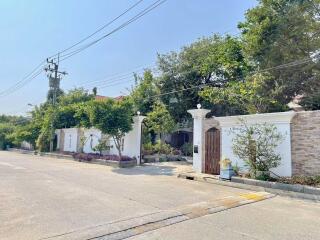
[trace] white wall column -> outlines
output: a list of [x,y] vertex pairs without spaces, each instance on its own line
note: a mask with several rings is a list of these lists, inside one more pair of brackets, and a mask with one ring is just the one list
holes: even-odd
[[135,157],[137,160],[137,165],[141,165],[141,150],[142,132],[142,128],[141,130],[142,123],[146,116],[142,116],[138,115],[140,116],[134,116],[133,119],[132,130],[124,136],[124,143],[123,154],[131,157]]
[[142,124],[143,120],[147,117],[143,116],[137,116],[135,117],[134,118],[135,123],[136,121],[137,127],[137,138],[139,153],[137,156],[137,165],[140,165],[141,163],[141,153],[142,145],[141,147],[142,143]]
[[210,111],[211,110],[203,109],[193,109],[188,111],[192,116],[194,120],[193,121],[193,169],[198,173],[200,173],[204,171],[204,167],[205,147],[204,128],[204,124],[206,116]]

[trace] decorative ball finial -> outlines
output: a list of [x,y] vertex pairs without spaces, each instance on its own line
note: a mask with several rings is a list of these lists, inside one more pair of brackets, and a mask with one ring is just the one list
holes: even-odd
[[137,111],[137,115],[139,116],[141,114],[140,111]]
[[197,105],[198,110],[199,109],[201,108],[201,104],[199,102]]

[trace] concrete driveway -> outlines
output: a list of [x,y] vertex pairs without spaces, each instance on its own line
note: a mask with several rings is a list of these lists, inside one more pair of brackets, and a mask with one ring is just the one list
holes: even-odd
[[[191,166],[174,163],[168,163],[152,165],[130,169],[117,169],[104,166],[51,158],[47,158],[6,152],[0,152],[0,239],[124,239],[127,235],[107,237],[103,234],[106,228],[121,229],[125,225],[142,224],[147,220],[161,218],[171,219],[167,227],[159,227],[152,231],[144,230],[135,234],[130,239],[220,239],[225,235],[225,239],[320,239],[320,207],[318,203],[290,199],[278,197],[200,217],[174,224],[172,216],[176,209],[186,206],[201,204],[209,201],[214,202],[225,198],[236,197],[242,194],[248,194],[246,190],[179,179],[175,175],[180,171],[187,171]],[[83,234],[90,231],[89,235]]]

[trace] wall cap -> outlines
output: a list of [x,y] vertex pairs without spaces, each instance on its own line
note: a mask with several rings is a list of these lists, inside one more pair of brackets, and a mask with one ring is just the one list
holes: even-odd
[[290,111],[286,111],[288,112],[265,113],[261,114],[241,115],[234,116],[220,117],[216,117],[215,119],[219,121],[221,127],[231,127],[240,125],[239,120],[241,118],[245,120],[248,124],[255,124],[264,123],[275,124],[277,123],[290,124],[293,117],[295,116],[296,112]]
[[188,113],[191,114],[194,119],[205,119],[207,114],[211,111],[207,109],[190,109],[192,110],[187,110]]

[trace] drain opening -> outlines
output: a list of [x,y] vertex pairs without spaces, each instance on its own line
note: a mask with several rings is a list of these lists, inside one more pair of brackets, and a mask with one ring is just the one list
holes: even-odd
[[186,179],[189,180],[194,180],[194,177],[192,176],[186,176]]

